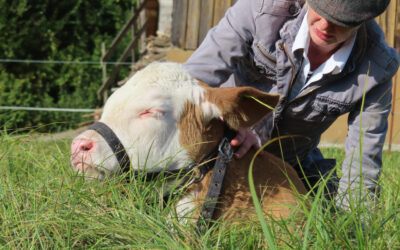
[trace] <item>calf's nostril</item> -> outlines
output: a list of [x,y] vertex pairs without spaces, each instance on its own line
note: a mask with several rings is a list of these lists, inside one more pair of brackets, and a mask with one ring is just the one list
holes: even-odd
[[89,142],[81,143],[79,148],[81,152],[82,151],[88,151],[92,149],[93,147],[93,142],[87,141]]
[[73,141],[71,147],[71,151],[74,155],[74,153],[85,152],[90,151],[94,146],[94,142],[90,140],[77,139]]
[[79,151],[88,151],[92,149],[93,147],[93,142],[91,141],[82,141],[79,145]]

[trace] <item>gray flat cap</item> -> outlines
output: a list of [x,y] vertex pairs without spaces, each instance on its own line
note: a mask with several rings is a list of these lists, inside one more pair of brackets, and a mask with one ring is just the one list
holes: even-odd
[[308,0],[307,2],[310,7],[321,16],[331,22],[340,26],[345,27],[353,27],[357,26],[366,21],[374,18],[383,13],[389,4],[391,0]]

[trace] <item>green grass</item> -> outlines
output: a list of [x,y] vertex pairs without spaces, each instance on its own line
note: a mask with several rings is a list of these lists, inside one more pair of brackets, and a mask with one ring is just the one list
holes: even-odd
[[[249,249],[262,248],[266,242],[260,222],[256,220],[233,226],[218,223],[204,235],[197,236],[194,224],[183,224],[168,215],[174,210],[170,204],[164,207],[162,201],[154,191],[159,182],[154,182],[144,186],[141,182],[127,183],[118,178],[103,182],[86,183],[70,169],[69,152],[70,140],[52,140],[46,141],[35,139],[31,136],[14,137],[3,133],[0,137],[0,247],[7,249],[66,248],[97,248],[184,249],[207,249],[211,248],[234,249]],[[280,233],[272,232],[277,249],[349,249],[393,249],[400,248],[400,170],[397,166],[400,162],[400,153],[394,151],[390,158],[384,153],[384,167],[380,182],[382,189],[380,202],[377,208],[360,206],[348,212],[337,211],[331,203],[325,204],[322,199],[315,199],[308,208],[304,206],[305,223],[290,232],[294,220],[278,221],[267,221],[268,227],[277,229]],[[327,148],[322,150],[326,157],[336,157],[340,163],[344,156],[343,149]],[[365,226],[360,227],[360,222],[366,210],[370,215]]]

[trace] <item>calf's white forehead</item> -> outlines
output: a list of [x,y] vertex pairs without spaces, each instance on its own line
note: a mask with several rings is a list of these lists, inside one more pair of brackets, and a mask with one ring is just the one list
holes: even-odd
[[177,120],[187,100],[194,104],[201,105],[208,114],[205,116],[216,115],[217,111],[217,107],[212,107],[211,103],[204,103],[204,88],[199,85],[197,80],[191,77],[181,65],[176,63],[153,63],[142,70],[138,72],[122,87],[111,96],[104,107],[104,113],[105,117],[109,113],[127,112],[125,110],[132,112],[139,111],[142,109],[153,107],[163,107],[174,110]]
[[190,85],[197,85],[197,81],[188,74],[186,70],[184,70],[181,64],[174,63],[152,63],[142,70],[136,73],[126,84],[129,85],[143,85],[156,84],[157,86],[178,89],[176,88],[186,87]]

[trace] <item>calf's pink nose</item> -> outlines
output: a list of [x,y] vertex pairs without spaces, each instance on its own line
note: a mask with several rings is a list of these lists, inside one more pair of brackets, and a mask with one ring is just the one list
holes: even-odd
[[90,151],[94,146],[94,141],[85,139],[74,139],[71,145],[71,153],[75,153],[84,152]]

